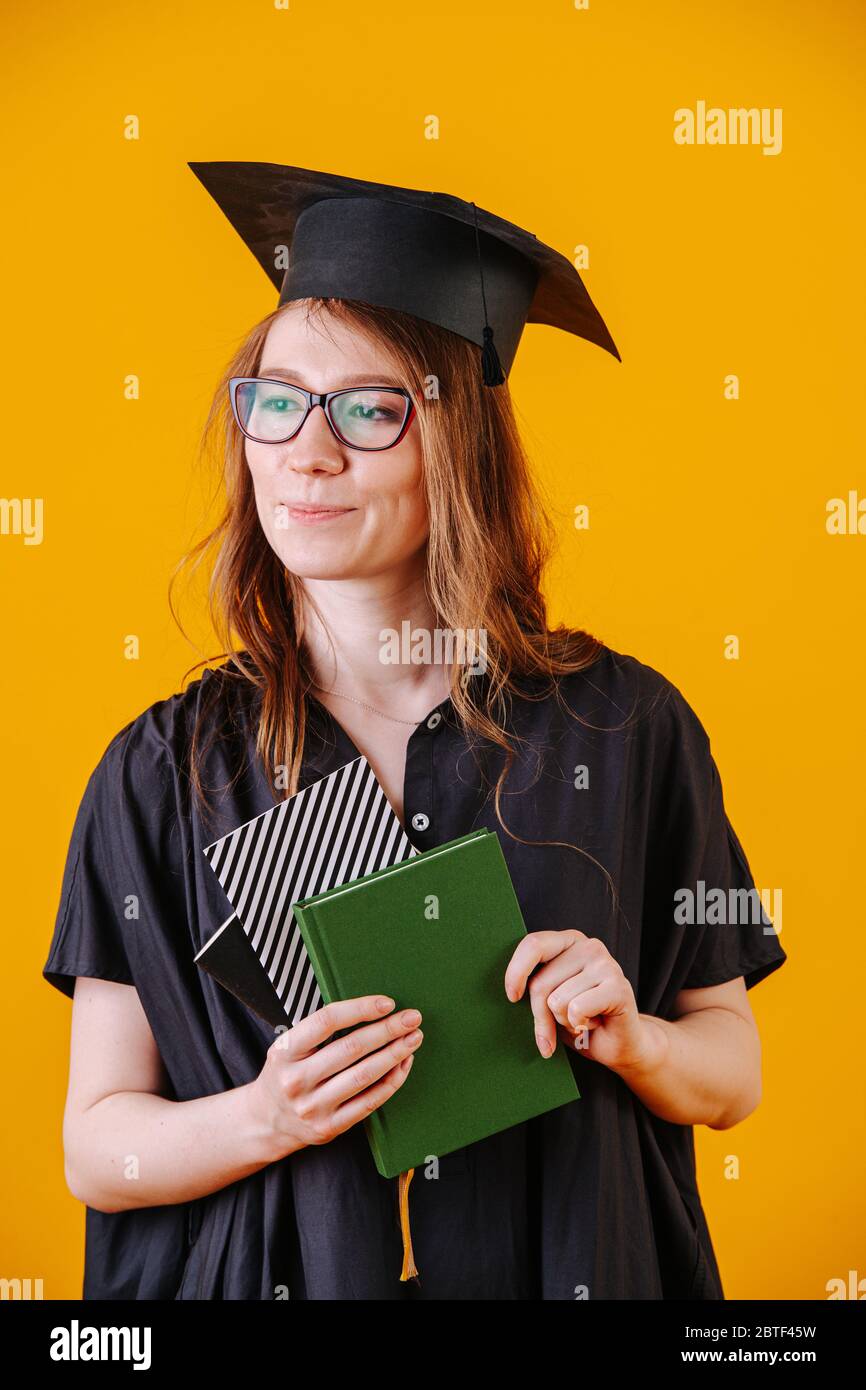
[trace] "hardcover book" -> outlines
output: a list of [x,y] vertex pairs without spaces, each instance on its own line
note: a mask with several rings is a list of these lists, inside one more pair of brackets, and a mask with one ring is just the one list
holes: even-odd
[[209,939],[193,959],[219,983],[275,1029],[288,1026],[287,1014],[269,976],[256,955],[236,914],[232,913]]
[[528,994],[511,1003],[504,990],[505,969],[526,929],[497,834],[480,830],[295,904],[295,915],[325,1002],[381,992],[395,999],[397,1008],[418,1008],[424,1039],[415,1054],[412,1069],[400,1089],[363,1122],[377,1168],[388,1179],[580,1097],[572,1067],[561,1041],[548,1059],[538,1052]]

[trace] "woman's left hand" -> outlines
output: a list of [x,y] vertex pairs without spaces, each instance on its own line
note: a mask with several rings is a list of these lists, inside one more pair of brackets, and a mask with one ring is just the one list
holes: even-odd
[[506,993],[513,1002],[522,997],[528,981],[537,1044],[543,1056],[552,1055],[559,1035],[567,1045],[596,1061],[617,1070],[644,1066],[655,1058],[662,1039],[650,1023],[639,1016],[632,986],[603,943],[576,930],[530,932],[517,946],[504,976]]

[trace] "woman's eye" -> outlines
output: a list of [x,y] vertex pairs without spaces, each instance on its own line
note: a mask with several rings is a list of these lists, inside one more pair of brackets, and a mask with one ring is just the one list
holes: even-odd
[[360,404],[356,404],[350,408],[349,414],[365,420],[384,419],[397,419],[396,412],[385,407],[379,406],[372,406],[366,407]]
[[295,402],[285,397],[272,397],[264,399],[261,404],[263,409],[267,409],[277,413],[286,413],[288,409],[295,406]]

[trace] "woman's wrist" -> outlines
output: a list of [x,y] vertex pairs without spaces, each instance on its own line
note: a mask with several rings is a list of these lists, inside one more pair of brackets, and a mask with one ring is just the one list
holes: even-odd
[[627,1062],[610,1067],[629,1084],[651,1078],[663,1069],[668,1057],[670,1041],[663,1022],[650,1015],[639,1014],[642,1048]]
[[262,1095],[258,1079],[236,1088],[242,1110],[241,1121],[250,1151],[255,1160],[264,1163],[274,1163],[305,1146],[301,1143],[289,1140],[284,1132],[280,1132],[273,1123]]

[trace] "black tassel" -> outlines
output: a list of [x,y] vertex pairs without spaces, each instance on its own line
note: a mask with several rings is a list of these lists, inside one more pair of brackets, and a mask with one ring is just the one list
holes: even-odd
[[493,387],[503,384],[505,380],[496,348],[493,339],[493,328],[487,324],[483,330],[484,344],[482,350],[482,365],[483,385]]
[[477,223],[477,210],[473,201],[472,206],[475,231],[475,242],[484,320],[482,358],[482,378],[484,386],[495,387],[504,383],[505,377],[493,339],[493,329],[488,321],[479,234]]

